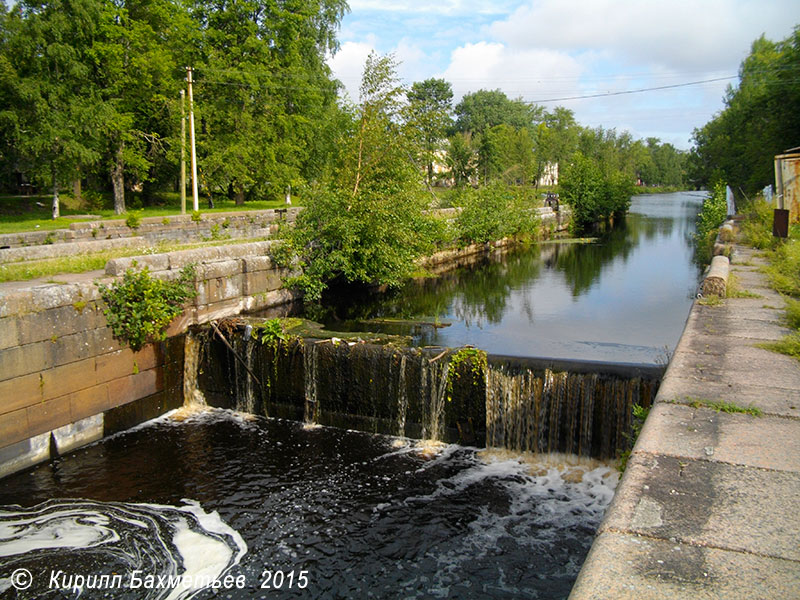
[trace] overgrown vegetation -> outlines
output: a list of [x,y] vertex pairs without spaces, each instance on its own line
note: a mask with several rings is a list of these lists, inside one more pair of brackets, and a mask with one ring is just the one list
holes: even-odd
[[106,307],[103,311],[115,339],[127,344],[135,351],[140,350],[146,342],[164,340],[166,336],[166,329],[174,318],[181,314],[185,301],[197,295],[194,287],[195,271],[191,265],[182,269],[177,279],[170,281],[152,277],[147,266],[140,270],[128,268],[121,279],[108,285],[99,284],[98,288]]
[[478,385],[483,381],[488,367],[488,356],[486,352],[478,348],[464,347],[452,354],[449,358],[449,366],[446,392],[448,401],[452,401],[453,390],[455,380],[460,379],[465,372],[471,377],[471,385]]
[[751,406],[745,407],[732,402],[718,401],[714,401],[702,398],[687,397],[686,399],[689,406],[696,408],[706,408],[714,410],[718,412],[724,412],[730,414],[747,414],[758,417],[763,414],[760,408]]
[[769,41],[763,36],[753,42],[749,56],[740,64],[738,85],[727,89],[724,100],[725,108],[701,128],[694,131],[694,146],[689,158],[690,178],[695,186],[709,186],[719,178],[727,181],[733,190],[753,196],[765,186],[774,183],[774,156],[798,145],[800,138],[800,81],[797,76],[800,63],[800,27],[796,27],[786,39],[778,42]]
[[726,183],[719,181],[714,184],[711,194],[704,198],[702,206],[696,220],[695,246],[695,254],[699,263],[707,263],[711,260],[713,248],[719,227],[723,224],[727,216]]
[[463,244],[490,242],[512,236],[532,238],[536,236],[539,226],[539,220],[531,209],[534,204],[533,199],[526,199],[524,191],[498,182],[479,189],[466,189],[460,195],[457,201],[463,209],[455,221],[456,237]]
[[639,436],[650,411],[650,407],[646,408],[634,403],[632,411],[631,433],[625,436],[629,442],[630,448],[619,452],[619,455],[617,467],[620,472],[624,472],[625,470],[633,448]]
[[634,187],[632,179],[622,171],[614,168],[613,164],[603,163],[578,151],[563,170],[560,177],[559,186],[562,200],[572,207],[572,223],[574,232],[583,232],[595,223],[625,214],[629,208]]

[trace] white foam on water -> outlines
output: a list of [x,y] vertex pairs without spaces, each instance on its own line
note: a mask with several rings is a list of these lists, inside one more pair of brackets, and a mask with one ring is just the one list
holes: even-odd
[[14,507],[0,510],[0,556],[6,559],[0,569],[0,588],[7,589],[8,577],[16,566],[53,562],[64,570],[65,559],[74,564],[87,564],[77,559],[83,557],[102,573],[104,560],[117,568],[121,560],[130,574],[138,570],[142,576],[178,576],[191,585],[144,590],[148,597],[169,600],[186,600],[214,581],[223,577],[240,562],[248,548],[240,534],[225,523],[216,511],[207,512],[194,500],[183,500],[184,506],[105,502],[86,500],[51,500],[29,509]]

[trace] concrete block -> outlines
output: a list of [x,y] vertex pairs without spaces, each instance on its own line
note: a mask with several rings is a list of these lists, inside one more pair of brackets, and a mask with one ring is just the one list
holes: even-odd
[[295,291],[284,289],[279,289],[265,293],[261,293],[243,298],[243,304],[242,309],[246,312],[252,312],[289,303],[301,299],[302,295]]
[[14,378],[33,373],[37,373],[53,366],[54,344],[50,340],[6,349],[0,351],[0,381]]
[[142,372],[115,380],[108,383],[108,402],[110,407],[117,406],[140,399],[163,390],[163,370],[158,368]]
[[81,447],[96,441],[103,437],[103,414],[100,413],[53,430],[52,434],[55,442],[58,453],[62,455]]
[[18,319],[13,317],[7,317],[3,318],[0,318],[0,350],[13,347],[19,344],[18,325]]
[[800,560],[800,547],[797,543],[794,512],[789,508],[800,505],[800,473],[775,471],[716,462],[634,452],[599,532],[623,532],[698,546],[710,546],[737,552],[744,552],[794,561]]
[[25,289],[21,290],[16,290],[5,292],[0,292],[0,318],[5,317],[9,317],[22,315],[31,312],[33,301],[33,291],[30,289]]
[[14,444],[32,437],[28,424],[28,416],[27,407],[11,412],[0,414],[0,448]]
[[12,412],[42,401],[42,378],[40,373],[32,373],[21,377],[0,381],[0,414]]
[[42,400],[47,400],[61,396],[96,385],[97,381],[96,373],[95,358],[91,357],[43,371],[40,374]]
[[800,473],[800,446],[797,442],[798,425],[790,419],[768,416],[757,417],[746,414],[728,414],[705,408],[695,408],[684,405],[667,404],[662,402],[653,407],[637,442],[636,451],[641,452],[712,461]]
[[236,297],[211,304],[197,307],[196,322],[199,324],[206,323],[212,320],[238,315],[241,311],[243,303],[240,295]]
[[605,532],[596,539],[570,595],[570,600],[614,600],[625,599],[648,600],[682,599],[691,600],[725,600],[795,598],[800,587],[800,571],[795,562],[773,557],[752,555],[723,549],[694,546],[676,542],[614,532]]
[[207,263],[202,265],[197,268],[198,279],[202,279],[206,280],[218,278],[225,278],[241,274],[242,272],[242,259],[236,257],[235,259],[221,260]]
[[25,434],[25,438],[52,430],[72,422],[70,401],[69,396],[62,396],[62,397],[42,402],[26,408],[28,428]]
[[109,390],[109,384],[103,383],[98,385],[71,393],[68,397],[70,408],[72,418],[70,422],[76,421],[96,415],[108,409],[113,403],[110,397]]
[[268,256],[247,256],[242,259],[243,267],[243,272],[248,273],[252,273],[262,271],[272,270],[274,266],[272,259]]
[[49,459],[50,455],[50,433],[48,432],[0,448],[0,478],[28,468]]

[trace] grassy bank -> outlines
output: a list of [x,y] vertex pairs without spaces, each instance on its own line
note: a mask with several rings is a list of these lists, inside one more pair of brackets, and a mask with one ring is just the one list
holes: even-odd
[[786,303],[785,323],[793,332],[778,341],[762,344],[761,347],[791,356],[800,360],[800,225],[795,225],[790,228],[789,239],[783,240],[772,237],[772,208],[762,200],[756,200],[748,212],[746,221],[742,225],[743,241],[756,248],[763,249],[769,264],[763,269],[771,286],[785,297]]
[[[51,218],[51,196],[0,196],[0,234],[40,230],[66,229],[72,222],[90,220],[86,215],[112,220],[125,220],[129,214],[116,215],[106,199],[93,197],[91,201],[77,202],[71,196],[64,194],[60,204],[61,217],[55,220]],[[180,198],[178,193],[170,193],[159,196],[156,205],[138,208],[133,208],[142,204],[133,200],[128,208],[140,218],[151,217],[167,217],[180,214]],[[263,201],[250,201],[239,207],[231,200],[215,200],[215,207],[209,210],[207,200],[200,200],[200,213],[260,210],[286,207],[283,200]],[[293,206],[301,206],[303,202],[302,198],[294,197]],[[187,213],[191,213],[192,201],[187,197]],[[77,214],[78,218],[68,218]]]

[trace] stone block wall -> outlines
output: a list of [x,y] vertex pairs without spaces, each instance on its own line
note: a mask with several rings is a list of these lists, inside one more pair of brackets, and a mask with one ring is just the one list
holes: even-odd
[[[268,256],[272,242],[251,243],[111,260],[106,267],[106,284],[132,266],[147,266],[156,277],[173,278],[187,264],[195,264],[197,296],[186,304],[183,314],[170,325],[167,341],[148,344],[136,353],[114,339],[103,315],[103,304],[95,283],[46,284],[0,292],[0,476],[8,474],[102,437],[110,432],[135,424],[136,419],[155,416],[183,404],[183,334],[190,325],[284,303],[294,298],[293,293],[282,289],[282,278],[288,271],[276,267]],[[137,408],[127,407],[136,402]]]

